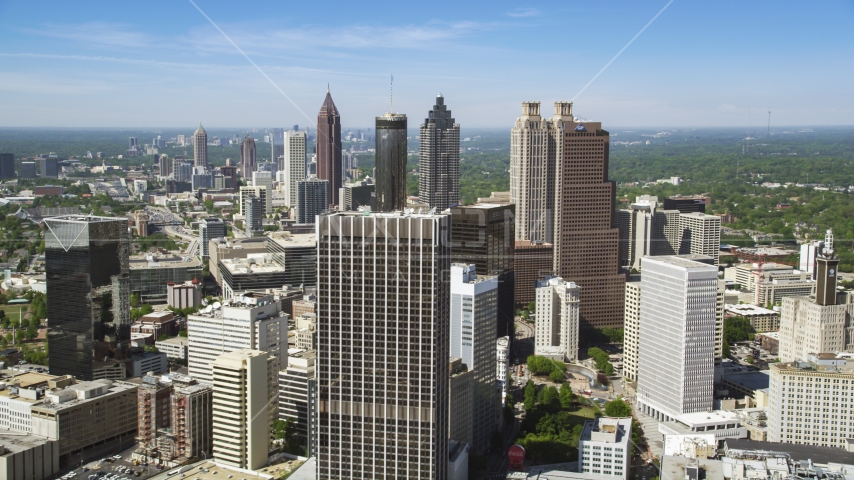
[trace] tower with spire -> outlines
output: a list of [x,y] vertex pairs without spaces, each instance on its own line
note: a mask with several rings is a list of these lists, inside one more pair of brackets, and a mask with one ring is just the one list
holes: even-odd
[[452,116],[451,112],[444,103],[444,99],[441,93],[437,96],[435,104],[420,128],[419,195],[421,201],[440,212],[459,204],[460,152],[460,127]]
[[194,154],[194,166],[201,166],[206,168],[208,167],[207,148],[207,134],[199,121],[199,125],[193,136]]
[[328,181],[329,188],[328,197],[332,205],[339,205],[339,189],[343,186],[342,177],[343,166],[342,161],[341,126],[340,115],[334,103],[328,86],[326,96],[318,114],[316,147],[317,179]]

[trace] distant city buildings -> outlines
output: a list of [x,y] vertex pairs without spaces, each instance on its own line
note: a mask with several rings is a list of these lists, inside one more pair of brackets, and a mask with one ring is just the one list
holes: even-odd
[[283,173],[284,193],[286,206],[293,207],[297,204],[297,188],[298,182],[306,178],[306,152],[307,135],[305,132],[295,131],[284,131],[284,152],[279,171]]
[[246,135],[241,145],[240,152],[240,165],[242,177],[246,180],[252,179],[252,175],[257,169],[256,147],[255,140],[247,135]]
[[207,217],[199,221],[199,237],[201,256],[204,259],[209,258],[209,248],[210,240],[227,236],[227,230],[225,222],[221,218],[213,217]]
[[440,93],[436,99],[436,103],[420,128],[419,193],[420,200],[440,212],[458,204],[460,200],[459,186],[460,176],[460,137],[459,128],[444,102],[444,97]]
[[0,153],[0,178],[16,178],[15,169],[15,157],[13,153]]
[[330,194],[329,196],[330,185],[328,181],[313,177],[297,182],[297,202],[295,206],[295,218],[298,224],[314,224],[316,216],[327,210],[330,203]]

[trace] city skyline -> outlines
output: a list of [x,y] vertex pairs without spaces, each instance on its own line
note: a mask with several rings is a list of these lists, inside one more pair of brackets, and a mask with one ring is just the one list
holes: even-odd
[[[386,11],[372,6],[330,12],[322,25],[307,22],[299,6],[278,17],[271,5],[260,2],[236,12],[218,3],[197,2],[198,7],[274,82],[275,87],[189,2],[163,8],[139,10],[129,17],[120,5],[101,4],[99,8],[83,9],[63,4],[39,13],[37,21],[29,5],[5,4],[0,8],[5,67],[0,88],[0,110],[11,125],[48,126],[158,125],[169,127],[196,123],[200,117],[211,125],[271,125],[307,122],[327,82],[337,91],[336,104],[353,124],[370,125],[370,118],[382,113],[389,101],[389,75],[395,73],[395,110],[416,112],[439,91],[453,99],[456,116],[471,127],[498,127],[513,119],[518,101],[537,97],[547,102],[579,100],[578,93],[596,76],[580,97],[585,102],[579,116],[618,126],[647,125],[731,126],[764,125],[769,107],[773,110],[772,125],[849,124],[853,100],[839,96],[851,67],[834,59],[850,57],[852,6],[844,2],[828,2],[820,12],[789,2],[771,11],[760,5],[738,5],[739,16],[725,5],[701,5],[673,2],[633,43],[626,45],[667,3],[617,4],[601,7],[547,4],[525,9],[512,4],[455,6],[452,17],[435,20],[435,5],[412,5],[403,10]],[[529,63],[550,65],[550,75],[514,76],[511,63],[522,56]],[[540,34],[567,27],[567,41],[543,49]],[[786,26],[796,22],[803,34],[793,35]],[[742,33],[721,36],[720,30]],[[260,21],[256,12],[269,10]],[[121,104],[139,108],[109,108]],[[626,50],[609,65],[624,46]]]

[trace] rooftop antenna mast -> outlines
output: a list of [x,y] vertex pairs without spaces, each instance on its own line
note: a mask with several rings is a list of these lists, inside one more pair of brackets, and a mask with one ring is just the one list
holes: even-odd
[[768,128],[766,136],[768,138],[770,138],[770,129],[771,111],[769,106],[768,108]]
[[393,74],[391,74],[390,91],[390,108],[389,112],[393,114]]

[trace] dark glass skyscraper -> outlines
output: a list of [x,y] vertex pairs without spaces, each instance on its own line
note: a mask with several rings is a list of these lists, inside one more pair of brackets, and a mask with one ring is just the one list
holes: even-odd
[[440,212],[459,203],[460,153],[460,130],[453,117],[451,112],[444,103],[444,99],[440,93],[432,110],[428,113],[428,117],[420,128],[419,194],[420,200]]
[[484,275],[494,275],[498,277],[497,326],[497,337],[512,335],[515,310],[515,206],[511,204],[483,204],[450,207],[452,227],[452,263],[474,264],[478,273]]
[[407,119],[404,114],[388,113],[380,117],[376,117],[376,147],[375,160],[376,176],[375,180],[376,188],[376,210],[380,212],[390,212],[403,209],[406,205],[406,175],[407,153]]
[[72,375],[82,380],[115,376],[98,372],[104,362],[113,359],[123,363],[129,360],[130,322],[129,240],[127,219],[86,216],[66,216],[46,219],[45,253],[47,288],[50,293],[47,297],[47,311],[51,329],[48,339],[50,374],[55,375]]
[[13,153],[0,153],[0,178],[15,178],[15,159]]
[[341,122],[339,113],[328,90],[323,104],[318,115],[316,147],[316,175],[318,179],[329,181],[330,204],[339,205],[339,189],[343,186],[342,179],[342,168]]

